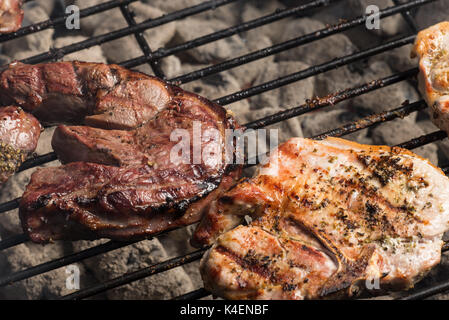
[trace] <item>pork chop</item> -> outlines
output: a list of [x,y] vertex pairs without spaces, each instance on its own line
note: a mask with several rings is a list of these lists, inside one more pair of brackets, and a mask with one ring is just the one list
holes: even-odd
[[[374,293],[391,290],[409,288],[440,261],[443,233],[449,229],[449,179],[428,161],[404,149],[363,145],[335,138],[328,138],[322,141],[294,138],[280,146],[270,157],[268,163],[260,167],[254,178],[242,181],[210,205],[195,233],[193,241],[196,245],[214,245],[201,260],[201,272],[206,289],[219,296],[230,299],[313,299],[327,297],[350,297],[362,289],[372,289]],[[243,221],[245,216],[253,218],[249,225],[235,227]]]

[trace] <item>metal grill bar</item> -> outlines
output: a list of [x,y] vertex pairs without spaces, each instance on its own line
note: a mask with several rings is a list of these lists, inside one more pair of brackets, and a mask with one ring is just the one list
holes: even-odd
[[[148,56],[152,54],[152,50],[144,37],[142,32],[137,32],[139,33],[135,33],[135,38],[139,45],[145,56]],[[128,5],[121,5],[120,9],[123,15],[129,26],[134,26],[137,24],[132,13],[131,12]],[[157,77],[165,79],[165,75],[159,66],[157,61],[149,61],[149,65]]]
[[[63,257],[59,259],[37,265],[22,271],[14,273],[8,276],[1,278],[0,276],[0,287],[16,281],[23,280],[35,276],[39,274],[48,272],[63,266],[83,260],[96,255],[103,254],[122,247],[136,243],[141,241],[128,241],[124,242],[120,241],[112,241],[86,249]],[[10,248],[15,241],[18,244],[28,241],[26,234],[22,234],[7,239],[0,242],[0,251],[3,246]],[[166,230],[156,234],[145,240],[150,240],[161,235],[171,232],[180,228],[180,227]]]
[[[328,37],[361,25],[367,20],[366,16],[362,16],[347,22],[342,23],[319,30],[263,49],[258,50],[253,52],[215,65],[191,72],[187,74],[173,78],[169,81],[179,84],[183,84],[197,80],[201,78],[251,62],[269,56]],[[399,6],[391,7],[381,10],[379,14],[381,19],[397,14],[406,10],[423,4],[423,1],[412,1]],[[170,49],[166,49],[162,56],[166,56],[170,54]],[[127,66],[126,62],[122,65]],[[425,2],[432,2],[433,0]],[[133,66],[131,63],[129,66]]]
[[6,212],[12,210],[13,210],[19,207],[20,199],[22,198],[17,198],[12,200],[11,200],[7,202],[0,204],[0,213]]
[[[416,23],[415,23],[413,18],[411,15],[410,11],[406,11],[401,13],[404,19],[413,33],[416,34],[418,30]],[[399,5],[402,3],[398,0],[393,0],[393,2],[395,5]]]
[[203,298],[211,294],[203,288],[200,288],[200,289],[193,291],[177,297],[172,300],[195,300]]
[[18,171],[19,172],[32,168],[36,166],[42,165],[49,162],[57,160],[57,156],[55,152],[51,152],[40,156],[34,157],[25,161],[20,167]]
[[397,145],[397,147],[399,147],[407,149],[412,149],[417,148],[424,145],[441,140],[447,137],[446,133],[442,131],[438,131],[431,133],[411,140]]
[[14,236],[0,242],[0,251],[3,250],[10,248],[23,243],[27,241],[28,240],[28,236],[24,234],[19,234],[21,235]]
[[[110,240],[110,242],[76,253],[75,254],[42,264],[24,271],[11,275],[8,282],[7,276],[0,280],[0,286],[4,285],[10,282],[17,281],[27,278],[34,275],[49,271],[54,269],[89,257],[95,255],[114,250],[116,245],[118,248],[135,242],[123,244],[125,243],[116,243]],[[361,120],[364,120],[364,122],[356,123],[351,124],[343,127],[332,130],[334,134],[341,134],[341,135],[362,129],[362,128],[368,127],[377,123],[390,120],[393,118],[399,117],[403,114],[407,114],[411,112],[420,110],[425,107],[421,103],[420,107],[418,104],[421,102],[416,102],[416,103],[406,106],[401,107],[394,110],[383,113],[385,117],[385,120],[383,120],[381,115],[374,115]],[[442,135],[438,132],[435,133],[412,140],[412,141],[420,139],[418,142],[411,142],[411,141],[401,144],[407,146],[407,145],[411,147],[418,146],[438,140],[447,137]],[[121,277],[111,280],[110,281],[109,285],[114,285],[113,287],[120,285],[119,283],[125,284],[126,283],[137,280],[136,275],[127,274]],[[288,119],[296,115],[287,116],[289,115],[282,113],[280,115],[278,114],[273,115],[261,120],[267,120],[264,125],[268,125],[279,121],[283,121],[281,117],[287,117],[284,119]],[[230,103],[246,98],[240,96],[248,95],[248,97],[258,93],[254,92],[253,94],[251,90],[246,90],[236,93],[233,98],[223,97],[225,99],[229,99]],[[54,58],[57,58],[69,53],[83,49],[83,48],[69,52],[64,51],[66,47],[54,50],[47,53],[45,53],[49,55]],[[259,93],[274,89],[286,84],[296,81],[301,80],[299,79],[283,84],[276,83],[275,79],[272,84],[269,85],[270,89],[263,88],[264,84],[260,86],[255,90],[263,90],[259,92]],[[160,272],[171,269],[173,267],[169,267],[169,261],[151,266],[153,271],[155,267]],[[0,248],[2,248],[2,245],[7,245],[8,242],[3,242],[8,240],[10,244],[15,245],[12,243],[22,243],[19,241],[24,241],[27,239],[20,239],[20,237],[24,235],[18,235],[14,242],[14,237],[10,239],[0,242]],[[322,101],[314,99],[301,107],[309,107],[310,110],[315,109],[315,103],[317,103],[318,107],[321,107],[320,103],[322,103]],[[340,100],[334,100],[334,97],[329,96],[324,99],[328,101],[327,102],[331,101],[331,105],[333,104],[349,98],[349,97],[344,98],[340,92],[336,95],[342,99]],[[0,213],[3,208],[10,208],[15,206],[19,199],[16,199],[9,202],[0,205]],[[142,31],[146,29],[142,25],[148,22],[144,22],[144,23],[132,26],[127,30],[132,29],[137,29],[141,31],[130,32],[126,35],[130,34],[135,33],[137,38],[137,33]],[[144,52],[146,61],[147,62],[155,61],[154,54],[155,52],[147,54],[142,46],[141,47]],[[200,298],[202,294],[208,293],[202,289],[201,289],[189,294],[191,296],[196,295]],[[105,40],[100,42],[96,44],[98,44],[115,39],[113,37],[109,40],[106,41],[107,37],[103,38],[100,35],[98,38]],[[276,80],[286,81],[289,81],[288,77],[295,75],[295,74],[284,77]],[[417,70],[409,70],[404,73],[410,72],[409,77],[415,74]],[[46,159],[51,159],[55,155],[48,154],[40,157],[49,157]],[[396,77],[397,81],[391,80],[398,75],[393,76],[389,77],[391,81],[395,81],[394,83],[405,79],[398,80]],[[121,30],[125,30],[126,29],[122,29],[117,31],[119,32],[114,36],[121,37],[125,35],[119,35]],[[174,14],[186,11],[195,7],[185,9],[174,13]],[[415,1],[421,3],[434,2],[432,1]],[[177,257],[178,261],[181,263],[177,266],[184,264],[178,259],[182,259],[182,257]],[[223,4],[234,2],[232,1],[223,1],[222,0]],[[374,84],[373,88],[365,92],[373,91],[376,85]],[[142,275],[140,272],[145,272],[142,270],[140,270],[135,273]],[[116,281],[126,281],[123,279],[128,279],[128,282],[113,282]],[[409,41],[413,42],[414,36],[411,36]],[[355,54],[359,54],[365,52],[372,49],[369,49]],[[397,114],[389,113],[395,111],[399,112]],[[214,2],[216,7],[216,2],[220,1],[208,1],[210,2]],[[42,55],[29,58],[30,59],[36,58]],[[156,25],[158,25],[169,22],[171,22],[167,21]],[[403,38],[396,41],[401,41],[407,38]],[[379,88],[387,84],[379,85],[378,88]],[[279,116],[279,120],[275,121],[277,116]],[[107,247],[106,249],[101,249],[102,246]],[[237,65],[249,62],[250,61],[244,62]],[[155,274],[150,272],[148,275]],[[299,111],[298,115],[303,113]],[[270,123],[269,119],[270,120],[275,122]],[[323,1],[327,3],[331,1]],[[217,73],[219,69],[215,69]],[[160,19],[160,18],[153,20],[154,21]],[[232,99],[237,99],[233,102]],[[74,44],[74,46],[81,44]],[[355,55],[351,55],[347,57],[354,56]],[[100,289],[98,286],[96,290]],[[314,2],[320,2],[319,0]],[[176,18],[170,21],[178,19]],[[333,134],[329,132],[329,135]],[[163,264],[166,264],[164,268]],[[89,46],[96,45],[93,44]],[[339,66],[338,64],[335,68]],[[366,93],[363,92],[359,94]],[[94,290],[90,288],[89,290]],[[188,294],[183,296],[188,296]],[[200,5],[194,8],[201,6]],[[26,165],[23,166],[26,168]],[[142,28],[141,30],[138,28]],[[373,53],[373,55],[377,53]],[[315,74],[309,75],[311,76]],[[59,50],[64,49],[61,51]],[[356,88],[352,89],[355,90]]]
[[120,242],[110,241],[105,243],[70,255],[57,259],[35,266],[25,270],[14,273],[10,275],[4,276],[0,278],[0,287],[7,285],[11,283],[29,278],[70,264],[107,252],[121,248],[129,245],[136,242]]
[[140,23],[130,27],[124,28],[105,34],[93,37],[83,41],[70,45],[59,48],[53,49],[47,52],[24,59],[22,62],[32,64],[46,61],[59,59],[68,54],[88,48],[97,45],[133,34],[145,31],[147,29],[153,28],[170,22],[190,16],[237,1],[238,0],[210,0],[212,1],[207,1],[198,5],[167,14],[153,20]]
[[245,90],[242,90],[236,93],[214,100],[217,104],[225,105],[233,103],[237,101],[257,95],[267,91],[275,89],[309,77],[323,73],[365,58],[409,44],[414,42],[415,36],[408,36],[403,38],[385,43],[385,44],[361,51],[318,65],[306,69],[262,84]]
[[200,259],[208,248],[204,248],[191,253],[161,262],[134,272],[125,274],[121,276],[96,285],[84,290],[80,290],[72,294],[62,297],[62,300],[77,300],[93,296],[97,294],[117,287],[126,284],[136,281],[155,274],[169,270]]
[[294,15],[300,13],[323,6],[327,5],[331,2],[341,1],[339,0],[317,0],[296,7],[282,10],[235,26],[212,33],[192,40],[182,44],[169,48],[161,48],[154,52],[153,54],[146,57],[144,56],[139,57],[122,62],[120,65],[127,68],[131,68],[152,60],[161,58],[194,48],[213,42],[235,35],[242,32],[246,31],[274,22]]
[[[54,19],[51,19],[22,28],[17,31],[13,33],[5,34],[0,35],[0,43],[25,36],[31,34],[39,32],[49,28],[58,26],[59,25],[63,25],[66,21],[68,14]],[[80,18],[86,17],[106,11],[125,4],[130,4],[139,0],[113,0],[108,2],[80,10]]]
[[409,70],[359,86],[336,93],[323,98],[316,98],[307,102],[300,106],[280,112],[274,114],[252,122],[245,124],[245,127],[255,129],[271,125],[301,115],[310,111],[334,105],[340,102],[366,93],[391,85],[409,78],[417,74],[418,69],[414,68]]
[[449,290],[449,281],[445,281],[441,283],[436,285],[429,288],[424,289],[414,293],[408,296],[400,298],[396,300],[419,300],[431,297],[432,296]]
[[405,105],[398,108],[369,116],[362,119],[348,124],[335,129],[331,130],[319,135],[314,136],[313,139],[321,140],[329,136],[336,137],[340,137],[366,128],[371,127],[377,124],[392,120],[398,118],[403,118],[407,116],[411,113],[425,109],[427,106],[425,102],[422,100],[414,103]]

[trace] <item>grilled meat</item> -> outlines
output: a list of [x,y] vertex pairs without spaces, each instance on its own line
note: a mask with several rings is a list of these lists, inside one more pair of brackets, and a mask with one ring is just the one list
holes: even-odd
[[22,9],[22,0],[0,0],[0,33],[9,33],[17,31],[20,27],[23,19],[24,13]]
[[[121,130],[108,130],[84,126],[69,126],[61,125],[55,131],[52,141],[52,146],[59,158],[63,163],[79,161],[83,161],[120,166],[139,165],[149,163],[160,163],[164,166],[171,166],[170,159],[170,151],[178,142],[178,138],[171,141],[170,135],[178,130],[189,130],[191,133],[195,125],[206,139],[207,131],[218,130],[220,137],[225,137],[225,130],[234,128],[233,118],[227,116],[223,109],[198,96],[184,92],[178,95],[167,108],[162,110],[153,118],[138,128],[129,131]],[[216,141],[204,141],[203,148]]]
[[[438,169],[425,160],[404,149],[363,145],[335,138],[318,141],[294,138],[278,147],[278,152],[271,155],[269,160],[252,179],[245,179],[211,204],[195,234],[196,244],[210,244],[219,238],[201,261],[201,272],[206,289],[219,296],[231,299],[311,299],[327,297],[350,297],[367,285],[377,293],[388,290],[409,288],[440,260],[443,233],[449,229],[449,179]],[[253,218],[249,225],[233,228],[242,221],[246,214]],[[377,280],[380,288],[375,288]]]
[[[198,221],[207,204],[229,188],[239,178],[241,167],[232,165],[226,161],[225,130],[239,128],[231,116],[221,107],[193,94],[180,91],[168,105],[142,126],[132,131],[106,130],[96,128],[59,126],[54,136],[53,145],[60,158],[65,162],[73,162],[60,167],[40,169],[34,173],[21,201],[19,210],[23,228],[32,241],[43,243],[59,239],[90,239],[104,237],[119,240],[141,239],[162,231]],[[185,160],[172,158],[171,154],[182,143],[179,138],[171,139],[171,133],[182,130],[187,134],[185,149],[188,153]],[[202,157],[198,160],[195,153],[197,147],[201,148]],[[213,128],[219,137],[211,135]],[[210,151],[206,156],[205,149]]]
[[427,103],[430,108],[431,118],[434,123],[441,129],[449,133],[449,22],[442,22],[418,33],[412,53],[412,57],[418,56],[420,60],[419,65],[420,72],[419,77],[419,88]]
[[37,145],[41,130],[41,127],[38,120],[18,107],[9,106],[7,107],[0,108],[0,184],[6,182],[17,170],[30,153],[34,151]]
[[15,104],[32,113],[44,124],[85,124],[91,126],[108,129],[133,129],[151,118],[158,112],[170,104],[173,99],[184,91],[157,78],[140,73],[131,71],[116,65],[109,65],[98,63],[78,62],[60,62],[29,65],[18,62],[11,63],[8,68],[0,74],[0,105]]

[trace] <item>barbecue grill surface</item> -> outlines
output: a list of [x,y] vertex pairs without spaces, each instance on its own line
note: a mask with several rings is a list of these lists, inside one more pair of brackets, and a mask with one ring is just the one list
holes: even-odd
[[[349,33],[365,25],[367,18],[363,16],[341,21],[334,25],[327,25],[322,29],[300,34],[295,38],[239,55],[231,56],[220,62],[200,61],[205,64],[194,70],[171,79],[164,73],[163,60],[175,56],[194,55],[197,48],[229,40],[233,36],[247,32],[261,36],[274,24],[285,19],[306,19],[308,15],[333,10],[344,4],[338,0],[301,1],[302,5],[286,6],[269,14],[240,22],[181,43],[169,44],[160,48],[151,48],[143,33],[148,30],[160,30],[171,23],[185,20],[195,16],[213,14],[217,9],[228,7],[236,8],[245,1],[232,0],[198,1],[197,5],[170,12],[145,21],[138,21],[132,6],[140,4],[138,0],[105,0],[80,10],[81,23],[95,16],[119,10],[125,26],[114,31],[98,34],[36,54],[25,55],[21,62],[32,64],[72,57],[81,51],[100,45],[104,46],[128,36],[134,37],[141,51],[140,55],[124,61],[118,61],[119,65],[129,68],[146,68],[156,75],[183,87],[195,87],[195,81],[204,80],[216,87],[225,79],[223,72],[257,66],[262,68],[264,59],[315,43],[326,45],[331,37]],[[331,47],[322,57],[331,54],[330,58],[304,67],[300,70],[290,70],[281,76],[264,78],[258,83],[243,84],[242,89],[215,99],[215,102],[231,109],[236,103],[250,99],[249,104],[264,94],[291,84],[299,91],[304,80],[323,76],[335,69],[348,66],[357,68],[356,63],[385,59],[385,54],[413,43],[418,29],[415,18],[416,9],[445,0],[425,0],[395,1],[393,6],[381,8],[380,16],[382,20],[392,16],[401,16],[406,27],[402,33],[391,35],[380,44],[369,44],[345,54],[334,56]],[[298,106],[284,106],[284,110],[263,115],[245,125],[250,128],[257,129],[284,123],[299,116],[320,116],[327,107],[338,107],[356,99],[363,100],[365,95],[406,82],[414,83],[418,69],[413,67],[366,82],[359,82],[355,79],[341,79],[335,92],[326,92],[321,97],[299,102]],[[74,251],[70,244],[62,255],[25,269],[0,274],[0,286],[6,289],[14,283],[44,274],[61,267],[82,262],[87,258],[100,256],[137,243],[109,241]],[[114,279],[106,279],[102,282],[82,289],[60,298],[65,299],[79,299],[97,296],[107,291],[127,284],[138,286],[137,281],[199,260],[207,247],[156,263],[132,272],[127,272]],[[418,113],[418,117],[425,114],[426,105],[422,99],[397,105],[385,105],[384,110],[359,118],[340,127],[314,134],[313,138],[321,139],[327,136],[344,136],[370,129],[381,123],[396,120],[401,128],[405,129],[411,123],[406,120]],[[0,35],[0,43],[12,46],[17,40],[43,35],[46,31],[54,29],[56,35],[64,34],[67,16],[56,6],[49,20],[26,25],[14,33]],[[449,290],[449,279],[442,278],[436,283],[435,279],[425,280],[412,292],[405,292],[393,297],[407,299],[422,299]],[[399,144],[403,148],[414,149],[445,139],[447,134],[435,128],[433,132]],[[24,234],[11,234],[0,241],[0,256],[5,250],[29,243]],[[52,152],[38,155],[23,164],[19,171],[29,170],[56,160],[55,154]],[[209,296],[208,292],[201,288],[184,294],[176,299],[196,299]],[[17,208],[20,199],[12,199],[0,204],[0,215]],[[449,173],[449,160],[441,157],[440,165],[445,173]],[[169,237],[173,234],[165,232],[158,237]],[[78,34],[75,29],[68,34]]]

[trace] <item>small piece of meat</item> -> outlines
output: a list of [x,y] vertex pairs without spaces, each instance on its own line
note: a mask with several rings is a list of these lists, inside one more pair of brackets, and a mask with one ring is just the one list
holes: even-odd
[[0,184],[2,184],[8,180],[10,176],[12,176],[26,159],[28,155],[32,153],[36,148],[41,131],[41,127],[37,119],[30,114],[26,113],[20,108],[12,106],[0,108]]
[[21,26],[24,14],[22,7],[22,0],[0,0],[0,33],[9,33],[17,31]]
[[155,77],[136,72],[114,65],[73,61],[75,62],[59,62],[28,65],[18,62],[13,62],[0,75],[0,105],[16,104],[36,116],[41,122],[48,125],[65,123],[70,124],[84,124],[98,128],[130,130],[137,127],[154,116],[158,112],[167,106],[177,95],[182,94],[182,90]]
[[[61,126],[56,130],[53,141],[53,147],[63,162],[73,162],[60,167],[40,169],[33,174],[20,203],[19,213],[24,230],[33,242],[44,243],[60,239],[90,239],[104,237],[119,240],[141,239],[159,232],[198,221],[208,204],[232,186],[240,178],[241,166],[228,163],[225,135],[227,131],[239,128],[232,117],[221,107],[194,94],[182,91],[168,105],[140,127],[131,131],[109,130],[78,126]],[[199,148],[200,158],[195,160]]]
[[430,109],[431,118],[435,125],[439,127],[440,129],[449,133],[449,22],[442,22],[418,33],[412,53],[412,57],[419,56],[419,88],[421,93],[424,97]]
[[[428,161],[404,149],[363,145],[335,138],[328,138],[322,141],[294,138],[280,146],[271,156],[268,163],[260,167],[254,178],[242,181],[210,204],[194,236],[194,243],[206,245],[214,243],[202,259],[200,268],[205,288],[214,294],[229,299],[313,299],[331,297],[351,297],[365,289],[371,289],[371,295],[393,290],[410,288],[441,260],[442,234],[449,229],[449,179]],[[247,214],[253,219],[248,225],[236,227]]]

